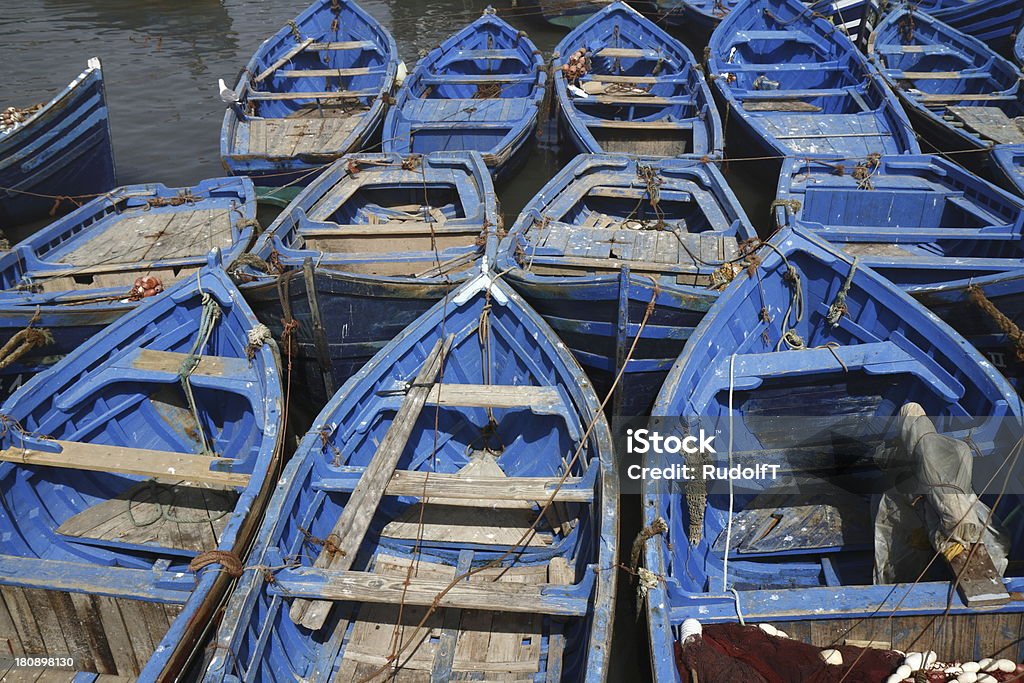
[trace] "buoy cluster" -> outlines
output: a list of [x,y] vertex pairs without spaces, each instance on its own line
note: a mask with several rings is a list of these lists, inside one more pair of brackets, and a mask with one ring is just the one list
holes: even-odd
[[1024,672],[1024,664],[1018,664],[1008,659],[998,659],[986,658],[976,661],[946,663],[938,661],[935,651],[907,652],[903,661],[894,673],[889,676],[885,683],[915,683],[920,680],[918,672],[924,672],[928,683],[1000,683],[1012,680],[1020,680]]
[[21,109],[12,106],[0,111],[0,132],[6,132],[16,127],[39,109],[41,105],[36,105],[28,108]]
[[164,291],[164,286],[159,278],[152,276],[143,276],[135,279],[133,286],[129,293],[129,299],[133,300],[137,300],[154,296]]

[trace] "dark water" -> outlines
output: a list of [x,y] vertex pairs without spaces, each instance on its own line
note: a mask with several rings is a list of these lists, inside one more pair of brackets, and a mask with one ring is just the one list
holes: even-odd
[[[219,157],[219,137],[224,108],[217,91],[218,77],[232,84],[259,44],[305,7],[303,2],[249,2],[245,0],[26,0],[6,4],[0,16],[0,61],[5,75],[0,80],[0,107],[43,102],[84,68],[87,58],[98,55],[103,62],[119,183],[159,182],[180,187],[223,173]],[[365,0],[362,5],[392,31],[410,71],[418,58],[458,28],[478,17],[488,3],[481,0]],[[633,588],[623,573],[610,680],[646,680],[646,628],[635,613]],[[498,190],[508,226],[524,203],[555,173],[564,158],[551,138],[534,150],[523,172]],[[734,164],[724,170],[758,226],[765,229],[766,195],[750,191],[755,187],[774,189],[776,179],[745,173]],[[541,50],[548,54],[565,32],[544,23],[504,0],[496,5],[501,16],[529,34]],[[625,495],[620,503],[624,560],[639,526],[639,497]],[[703,45],[684,35],[695,54],[702,55]]]

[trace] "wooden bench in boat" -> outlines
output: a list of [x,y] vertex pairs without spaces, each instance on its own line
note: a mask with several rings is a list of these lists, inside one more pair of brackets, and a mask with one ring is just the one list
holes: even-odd
[[368,572],[312,568],[284,569],[275,574],[275,582],[269,591],[282,596],[319,600],[367,602],[398,605],[430,606],[436,604],[440,607],[448,608],[541,614],[566,617],[582,617],[587,615],[589,596],[580,593],[575,586],[559,584],[515,584],[492,581],[482,582],[460,582],[449,588],[450,581],[420,578],[392,577]]
[[1020,99],[1020,95],[1015,94],[993,93],[970,94],[964,93],[938,94],[931,94],[911,92],[910,96],[926,104],[930,104],[951,103],[969,101],[1015,101]]
[[436,75],[432,74],[421,77],[421,82],[430,85],[461,84],[479,84],[500,83],[504,84],[515,83],[526,83],[535,80],[536,76],[532,74],[477,74],[471,75],[451,74]]
[[5,584],[45,590],[171,602],[181,602],[195,586],[195,576],[177,572],[159,571],[152,568],[140,569],[107,566],[50,559],[30,558],[12,555],[0,555],[0,572]]
[[245,487],[250,479],[248,474],[230,472],[225,470],[235,461],[230,458],[214,457],[197,454],[58,440],[47,440],[45,444],[51,444],[60,448],[58,452],[36,449],[16,447],[0,450],[0,460],[24,465],[52,467],[142,476],[162,481],[177,482],[186,481],[217,486]]
[[[136,370],[178,374],[188,354],[142,348],[127,357],[127,364],[117,364],[121,367],[129,367]],[[190,374],[191,376],[228,377],[244,375],[249,373],[249,365],[246,359],[231,357],[209,356],[201,356]]]
[[309,99],[319,100],[334,99],[351,99],[365,97],[375,97],[379,92],[376,88],[357,91],[337,91],[333,92],[327,91],[295,92],[266,92],[262,91],[250,92],[247,96],[249,100],[256,101]]
[[990,78],[991,74],[987,72],[953,71],[940,72],[918,71],[902,71],[894,69],[886,70],[886,76],[895,79],[924,80],[952,80],[975,79],[981,78],[986,79]]
[[255,77],[254,82],[258,83],[264,80],[289,61],[315,42],[313,38],[307,38],[290,49],[270,66]]
[[340,51],[363,50],[377,50],[377,44],[372,41],[339,41],[335,42],[312,42],[303,49],[310,51]]
[[276,72],[276,76],[287,78],[320,77],[349,77],[362,75],[383,74],[385,70],[383,68],[361,67],[353,68],[335,68],[313,69],[298,69],[280,70]]
[[604,47],[597,51],[593,56],[609,58],[657,59],[666,57],[666,55],[658,51],[647,49],[623,48]]
[[961,123],[965,128],[993,141],[999,144],[1015,144],[1024,143],[1024,130],[1000,108],[984,106],[949,106],[946,111],[952,119]]

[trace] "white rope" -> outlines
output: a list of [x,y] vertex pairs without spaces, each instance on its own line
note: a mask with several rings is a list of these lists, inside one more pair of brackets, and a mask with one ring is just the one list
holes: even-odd
[[[731,546],[731,533],[733,518],[734,496],[734,485],[731,475],[728,479],[729,485],[729,500],[726,532],[725,551],[723,559],[723,568],[722,589],[725,593],[729,590],[728,581],[728,565]],[[728,468],[732,469],[733,447],[733,408],[734,386],[734,365],[736,354],[732,354],[730,358],[729,371],[729,383],[728,406],[729,413],[728,460]]]

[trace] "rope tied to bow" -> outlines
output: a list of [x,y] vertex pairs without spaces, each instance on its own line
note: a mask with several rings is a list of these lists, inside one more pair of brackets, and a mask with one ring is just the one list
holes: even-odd
[[666,533],[668,529],[667,523],[663,517],[658,517],[649,525],[641,530],[636,537],[632,545],[630,560],[630,567],[634,574],[639,566],[641,556],[646,542],[649,538]]
[[1007,335],[1010,346],[1014,353],[1017,361],[1024,362],[1024,332],[1017,324],[998,309],[992,301],[988,299],[981,287],[973,284],[966,288],[969,300],[991,318],[993,322],[1000,331]]
[[826,320],[831,327],[837,327],[843,315],[848,314],[848,309],[846,305],[846,301],[858,264],[858,257],[854,257],[847,275],[842,286],[838,292],[826,315]]
[[208,550],[194,557],[189,564],[189,570],[194,573],[212,564],[220,564],[223,571],[232,577],[239,578],[244,572],[244,566],[238,555],[231,551],[215,550]]
[[186,190],[173,197],[153,197],[145,200],[146,204],[145,210],[152,208],[156,208],[170,206],[175,207],[187,204],[195,204],[201,201],[203,198],[193,195],[190,191]]
[[14,334],[0,349],[0,370],[4,369],[15,363],[31,350],[52,344],[55,340],[49,329],[33,327],[34,319],[29,326]]
[[254,359],[260,348],[272,340],[272,334],[269,328],[260,322],[247,332],[247,339],[246,354],[247,358],[250,362]]
[[873,191],[874,187],[870,177],[879,169],[881,155],[877,153],[870,153],[865,161],[856,164],[851,175],[857,182],[858,188]]

